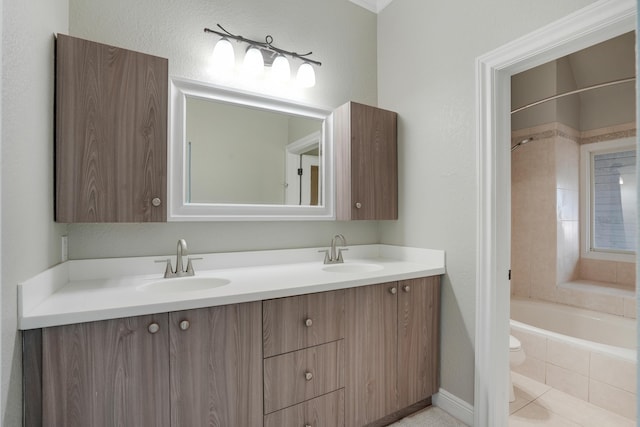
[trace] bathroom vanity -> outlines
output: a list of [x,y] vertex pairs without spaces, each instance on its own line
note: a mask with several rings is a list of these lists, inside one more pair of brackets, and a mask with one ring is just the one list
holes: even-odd
[[343,264],[323,265],[316,248],[232,254],[210,254],[195,262],[195,277],[163,280],[156,258],[73,261],[59,265],[20,285],[20,328],[24,330],[25,425],[79,426],[124,425],[321,426],[345,426],[384,425],[429,404],[431,395],[438,391],[439,276],[444,273],[444,252],[382,245],[350,246],[349,257]]

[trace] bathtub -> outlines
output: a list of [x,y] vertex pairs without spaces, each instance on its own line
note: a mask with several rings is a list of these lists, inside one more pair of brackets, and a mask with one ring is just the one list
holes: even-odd
[[516,372],[631,419],[636,418],[636,372],[637,368],[636,333],[636,320],[563,305],[533,300],[512,298],[510,327],[512,335],[520,340],[526,356],[525,364],[513,368]]
[[607,353],[611,353],[629,360],[636,360],[637,337],[636,332],[636,320],[569,306],[533,300],[511,298],[511,326],[517,329],[536,333],[568,342],[588,349],[592,349]]

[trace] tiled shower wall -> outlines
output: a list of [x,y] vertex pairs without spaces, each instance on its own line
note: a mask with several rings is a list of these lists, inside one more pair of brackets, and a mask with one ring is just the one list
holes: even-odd
[[[590,131],[582,133],[560,123],[551,123],[512,132],[512,145],[524,139],[533,137],[533,141],[522,145],[512,153],[512,247],[511,262],[512,274],[511,289],[512,295],[572,305],[629,317],[635,317],[635,299],[633,295],[635,283],[635,263],[580,259],[579,186],[579,144],[622,138],[635,135],[635,123]],[[594,281],[597,286],[563,286],[578,280],[582,283]]]

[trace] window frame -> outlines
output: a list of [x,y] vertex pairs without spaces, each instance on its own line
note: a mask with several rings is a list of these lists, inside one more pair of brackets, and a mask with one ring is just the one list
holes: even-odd
[[[580,256],[583,258],[623,262],[635,262],[636,256],[636,252],[609,250],[593,250],[591,247],[592,229],[592,206],[591,206],[593,178],[592,177],[592,155],[611,152],[626,151],[637,151],[637,146],[636,137],[627,137],[618,139],[586,144],[580,146],[580,239],[581,245]],[[636,169],[636,177],[638,172]]]

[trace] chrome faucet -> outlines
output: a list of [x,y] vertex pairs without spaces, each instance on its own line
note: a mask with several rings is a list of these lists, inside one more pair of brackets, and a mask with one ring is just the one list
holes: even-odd
[[[184,270],[183,263],[183,256],[187,256],[187,244],[185,239],[181,239],[177,242],[176,265],[175,271],[172,269],[171,260],[166,258],[166,267],[164,275],[164,278],[169,278],[189,276],[194,276],[195,272],[192,264],[192,260],[203,259],[201,258],[195,258],[187,257],[187,266]],[[156,262],[165,262],[164,260]]]
[[337,254],[336,251],[336,245],[338,240],[342,241],[341,242],[341,246],[346,246],[346,241],[345,237],[341,234],[335,234],[331,241],[331,245],[329,250],[322,250],[319,252],[325,252],[324,264],[331,264],[342,263],[344,262],[342,252],[349,250],[346,248],[337,248]]

